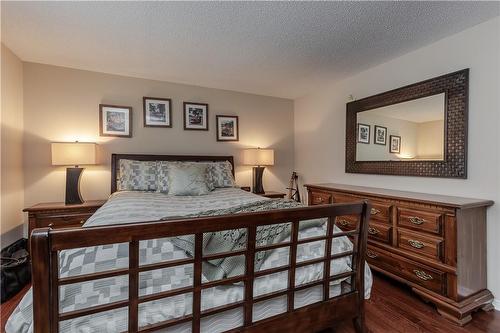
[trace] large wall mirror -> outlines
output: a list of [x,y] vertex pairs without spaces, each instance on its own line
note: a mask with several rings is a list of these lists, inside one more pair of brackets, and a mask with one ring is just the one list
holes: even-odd
[[466,69],[356,101],[347,104],[346,139],[346,172],[416,176],[441,177],[466,178],[468,79],[468,69]]

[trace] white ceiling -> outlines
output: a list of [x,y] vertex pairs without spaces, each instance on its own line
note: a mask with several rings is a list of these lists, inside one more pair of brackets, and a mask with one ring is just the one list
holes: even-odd
[[356,73],[479,23],[500,14],[500,4],[495,2],[245,2],[1,2],[2,41],[23,60],[116,74],[154,79],[296,99],[324,84]]
[[420,123],[440,120],[444,120],[445,106],[445,93],[439,94],[395,104],[366,111],[368,113],[375,114],[386,117],[409,121],[411,122]]

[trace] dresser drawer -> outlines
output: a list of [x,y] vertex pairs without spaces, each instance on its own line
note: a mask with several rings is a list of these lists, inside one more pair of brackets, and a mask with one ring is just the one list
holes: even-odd
[[337,203],[353,202],[358,201],[362,201],[363,199],[358,197],[343,193],[339,193],[335,192],[333,194],[333,201]]
[[321,192],[311,191],[310,194],[311,197],[310,200],[311,205],[317,205],[328,204],[332,202],[332,195],[329,193],[325,192]]
[[335,223],[338,227],[344,231],[348,231],[356,229],[358,224],[359,220],[358,216],[352,215],[348,215],[344,216],[340,216],[336,217]]
[[41,214],[36,216],[36,227],[39,228],[43,227],[62,228],[80,226],[93,214],[87,212],[85,213],[80,213],[60,215],[55,215]]
[[388,272],[396,275],[408,281],[424,287],[437,293],[444,294],[446,290],[446,273],[440,271],[436,269],[425,266],[411,260],[392,254],[386,252],[369,245],[366,254],[368,263]]
[[376,220],[380,222],[390,223],[390,206],[391,205],[382,203],[371,201],[372,207],[370,213],[370,219],[372,220]]
[[437,261],[442,261],[442,257],[443,239],[436,237],[428,236],[398,229],[398,248],[406,250],[421,255],[431,258]]
[[378,223],[374,221],[370,221],[368,231],[368,238],[374,240],[385,243],[390,244],[391,244],[392,234],[391,229],[392,231],[392,227],[382,223]]
[[405,208],[398,208],[398,226],[410,228],[416,230],[428,232],[436,234],[441,234],[442,230],[442,213],[437,213]]

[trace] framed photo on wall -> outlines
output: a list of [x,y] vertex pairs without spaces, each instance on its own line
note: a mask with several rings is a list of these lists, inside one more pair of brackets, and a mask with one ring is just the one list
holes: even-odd
[[370,125],[369,125],[358,123],[357,136],[358,136],[357,141],[357,142],[367,144],[369,144],[370,140]]
[[374,143],[380,145],[386,145],[387,133],[387,129],[388,128],[376,125],[374,127]]
[[143,97],[144,127],[172,127],[171,106],[171,99],[165,98]]
[[99,116],[100,136],[115,137],[132,137],[132,107],[101,104],[99,104]]
[[217,137],[217,141],[239,141],[238,116],[216,115]]
[[184,102],[184,130],[203,130],[208,131],[208,104],[200,103]]
[[390,153],[394,153],[399,154],[401,149],[401,137],[399,136],[391,135],[390,138],[390,143],[389,150],[390,148]]

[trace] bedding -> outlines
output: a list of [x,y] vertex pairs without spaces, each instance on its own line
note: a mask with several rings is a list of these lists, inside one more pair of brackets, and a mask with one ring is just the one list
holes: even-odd
[[[220,188],[205,196],[173,196],[155,192],[117,192],[85,223],[84,227],[174,218],[184,216],[216,214],[216,211],[246,209],[253,206],[266,205],[275,201],[234,188]],[[116,244],[112,245],[60,251],[60,277],[72,276],[113,269],[126,268],[128,264],[128,244]],[[128,280],[126,275],[79,284],[63,286],[60,291],[60,312],[66,312],[124,299],[128,297]],[[194,267],[190,264],[181,266],[141,273],[139,288],[140,296],[192,285]],[[127,310],[120,309],[61,322],[60,332],[115,332],[126,331]],[[192,295],[188,293],[165,299],[141,304],[139,311],[140,327],[189,314],[192,306]],[[140,242],[140,265],[189,257],[189,249],[178,245],[179,239],[165,238]],[[234,284],[228,286],[209,288],[202,292],[202,310],[239,301],[244,295],[243,284]],[[6,333],[32,332],[32,295],[30,289],[7,322]],[[202,332],[218,332],[230,329],[243,322],[243,313],[241,309],[236,309],[202,319]],[[286,288],[287,271],[258,278],[254,282],[254,295],[260,295]],[[286,298],[281,297],[255,304],[254,313],[255,321],[286,311]],[[261,270],[288,264],[288,247],[268,251],[256,269]],[[297,262],[324,256],[324,240],[299,245],[297,249]],[[323,275],[323,264],[319,263],[297,269],[295,280],[298,285],[321,279]],[[322,299],[322,286],[305,289],[296,293],[295,306],[300,307]],[[326,233],[326,224],[317,223],[300,229],[299,238],[313,237]],[[332,260],[332,275],[350,271],[350,256]],[[332,253],[348,252],[353,247],[347,238],[340,237],[333,240]],[[224,276],[237,275],[241,273],[238,269],[222,269],[222,275],[211,275],[204,266],[202,278],[204,282]],[[334,296],[349,288],[347,278],[331,282],[330,295]],[[366,265],[365,284],[365,296],[369,297],[372,281],[370,271]],[[167,330],[171,332],[190,332],[190,324],[183,324]],[[289,233],[283,228],[272,241],[288,241]],[[210,241],[217,238],[211,237],[205,244],[205,250],[210,250]],[[210,266],[220,267],[217,261]]]
[[155,161],[145,161],[127,160],[125,159],[120,161],[119,167],[120,173],[118,184],[118,190],[141,191],[156,191],[157,187],[157,167]]
[[173,163],[168,166],[167,173],[168,185],[169,191],[168,193],[172,195],[183,195],[187,196],[202,195],[206,195],[212,190],[207,183],[207,166],[204,164],[197,164],[191,163],[187,164],[181,163]]

